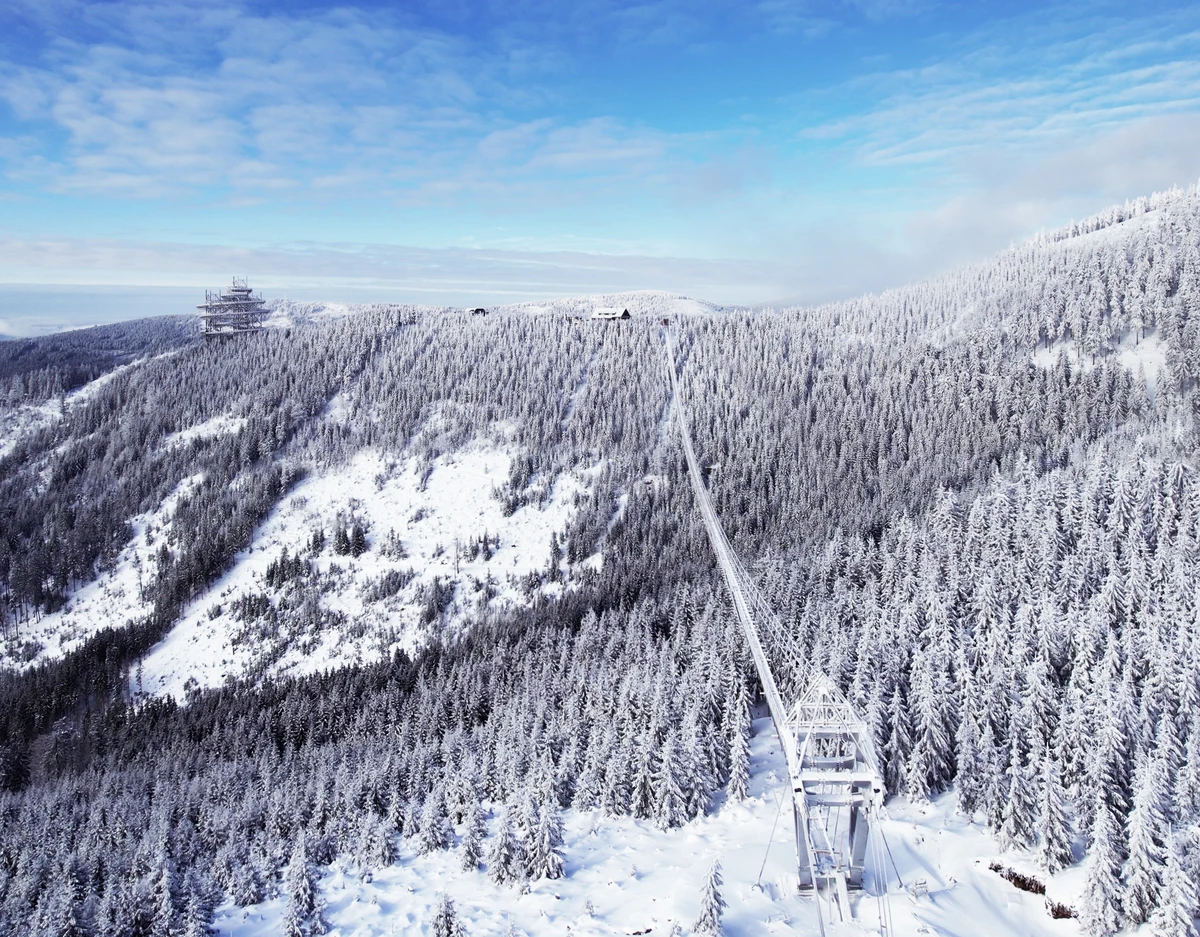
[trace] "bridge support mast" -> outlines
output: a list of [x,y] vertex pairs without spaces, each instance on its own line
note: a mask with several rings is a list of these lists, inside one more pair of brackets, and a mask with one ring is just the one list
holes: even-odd
[[[799,659],[786,628],[763,599],[726,538],[710,498],[693,449],[678,380],[670,331],[664,328],[667,365],[679,429],[693,491],[751,653],[788,765],[795,827],[798,890],[816,895],[819,931],[825,933],[820,895],[823,889],[830,906],[843,921],[852,917],[847,890],[862,888],[873,818],[883,802],[884,788],[877,767],[869,731],[837,686],[823,674],[814,674],[793,707],[786,708],[761,637],[764,633],[776,646],[771,649],[785,660]],[[881,908],[880,924],[890,937],[890,912],[885,916]],[[886,885],[879,896],[886,903]]]

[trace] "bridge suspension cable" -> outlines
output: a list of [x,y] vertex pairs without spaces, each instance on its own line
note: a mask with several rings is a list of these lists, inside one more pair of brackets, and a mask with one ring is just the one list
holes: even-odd
[[[802,675],[796,672],[803,663],[789,632],[754,584],[728,540],[716,514],[693,447],[677,371],[670,327],[662,330],[674,410],[694,495],[755,665],[778,737],[787,761],[795,825],[799,891],[814,893],[820,934],[825,935],[825,915],[822,910],[822,890],[832,918],[847,920],[853,917],[847,890],[862,888],[869,846],[879,906],[879,925],[885,937],[893,935],[885,872],[878,857],[878,839],[873,833],[885,794],[868,728],[836,685],[824,674],[810,669],[804,688],[790,707],[784,702],[763,638],[787,667],[789,689]],[[849,814],[847,823],[841,823],[843,813]]]

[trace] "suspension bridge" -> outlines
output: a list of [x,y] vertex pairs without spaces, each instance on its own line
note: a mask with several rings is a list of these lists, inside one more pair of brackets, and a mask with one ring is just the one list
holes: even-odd
[[686,408],[680,388],[670,327],[662,330],[674,407],[693,492],[751,653],[788,768],[795,829],[798,893],[813,896],[820,935],[826,935],[826,923],[845,923],[855,918],[849,892],[867,889],[865,874],[869,867],[880,932],[885,937],[893,935],[881,833],[877,828],[885,794],[868,729],[839,688],[825,675],[805,666],[797,643],[756,587],[726,537],[712,503],[692,445]]

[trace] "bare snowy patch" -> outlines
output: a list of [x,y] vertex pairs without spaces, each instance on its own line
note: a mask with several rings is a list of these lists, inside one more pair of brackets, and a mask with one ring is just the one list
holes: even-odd
[[156,511],[132,518],[130,523],[134,536],[121,552],[112,567],[73,593],[63,608],[56,612],[19,625],[14,636],[0,639],[0,666],[23,667],[51,658],[60,657],[79,646],[95,633],[107,627],[122,627],[151,613],[154,604],[143,597],[143,587],[154,581],[159,565],[159,554],[167,545],[171,518],[181,497],[193,490],[204,478],[198,474],[185,479],[162,503]]
[[[364,451],[345,466],[304,480],[265,522],[230,571],[188,607],[176,628],[144,659],[139,691],[181,696],[190,688],[220,685],[227,677],[270,673],[309,674],[336,665],[368,662],[421,645],[433,632],[499,608],[525,604],[538,592],[554,594],[565,588],[561,581],[540,581],[551,563],[552,539],[561,534],[593,479],[589,471],[566,473],[531,488],[515,509],[503,496],[515,453],[496,442],[480,440],[432,459]],[[356,528],[362,539],[351,543]]]
[[1143,337],[1135,330],[1126,334],[1108,355],[1094,355],[1083,352],[1077,344],[1069,339],[1037,348],[1031,355],[1031,363],[1046,369],[1055,367],[1063,354],[1074,368],[1090,371],[1107,356],[1113,356],[1117,362],[1135,374],[1141,373],[1144,377],[1149,397],[1153,400],[1161,374],[1166,368],[1166,348],[1155,330],[1151,330]]
[[194,440],[212,438],[223,435],[239,433],[248,421],[243,417],[235,417],[225,414],[210,419],[198,425],[168,435],[164,440],[164,446],[182,446]]
[[630,292],[566,298],[513,304],[496,307],[495,311],[505,313],[520,313],[538,315],[553,314],[587,318],[601,310],[620,311],[627,309],[634,316],[658,317],[708,315],[721,311],[726,307],[663,291],[635,291]]
[[56,398],[41,404],[35,405],[19,405],[15,407],[0,409],[0,459],[13,451],[21,440],[26,438],[37,431],[58,421],[62,416],[63,402],[61,398]]

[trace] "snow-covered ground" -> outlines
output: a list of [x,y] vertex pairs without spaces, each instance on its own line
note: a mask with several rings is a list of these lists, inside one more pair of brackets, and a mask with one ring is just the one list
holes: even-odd
[[[232,569],[189,606],[174,629],[143,661],[139,691],[182,696],[187,687],[220,685],[227,677],[266,668],[275,673],[310,673],[338,664],[376,660],[400,647],[413,649],[437,623],[421,623],[421,594],[436,579],[458,583],[446,618],[452,622],[485,609],[526,602],[519,579],[548,566],[552,534],[561,534],[576,507],[576,496],[588,492],[592,471],[560,474],[539,499],[506,516],[495,492],[506,483],[514,453],[496,442],[479,440],[427,463],[416,457],[392,457],[376,451],[361,452],[346,465],[304,480],[261,526]],[[312,580],[320,582],[320,604],[334,622],[317,633],[254,635],[234,609],[242,597],[275,592],[264,583],[268,567],[286,549],[289,555],[311,558],[310,544],[315,530],[323,530],[327,546],[312,562]],[[359,557],[334,554],[334,527],[357,521],[367,527],[367,551]],[[415,579],[394,595],[372,601],[365,592],[386,573],[411,571]],[[486,536],[494,543],[491,555],[469,553],[472,542]]]
[[[421,857],[405,842],[395,863],[383,869],[360,869],[341,858],[321,877],[320,886],[332,937],[380,937],[428,933],[441,891],[451,896],[466,933],[478,937],[504,934],[511,921],[515,933],[535,937],[644,934],[666,937],[676,921],[687,934],[698,912],[701,886],[712,860],[719,859],[723,868],[724,926],[728,937],[819,933],[816,901],[792,893],[796,862],[787,792],[787,770],[769,719],[754,721],[750,797],[742,803],[726,803],[720,793],[712,813],[674,831],[663,832],[647,822],[571,810],[565,813],[565,878],[532,882],[527,892],[492,884],[484,871],[460,870],[457,848]],[[932,805],[917,806],[894,801],[882,826],[896,866],[888,869],[893,937],[978,937],[1065,937],[1082,933],[1075,920],[1051,920],[1041,897],[1020,891],[987,867],[998,857],[1007,866],[1033,870],[1029,861],[1002,854],[979,826],[953,815],[953,795],[945,795]],[[276,898],[247,908],[222,906],[214,923],[222,937],[273,937],[278,933],[284,901]],[[822,901],[828,935],[880,935],[878,898],[861,892],[851,898],[856,920],[835,924]],[[912,899],[906,889],[923,879],[929,894]],[[1051,897],[1074,896],[1074,888],[1050,884]],[[1074,884],[1078,869],[1063,875]]]
[[[5,456],[14,449],[20,440],[42,428],[57,422],[67,410],[84,403],[98,390],[121,374],[151,359],[142,358],[114,368],[92,381],[60,397],[56,397],[35,405],[22,405],[11,408],[0,408],[0,457]],[[158,357],[167,357],[177,352],[165,352]]]
[[[1161,372],[1166,369],[1166,348],[1155,330],[1150,330],[1140,339],[1136,330],[1125,334],[1112,353],[1118,362],[1135,375],[1144,374],[1148,394],[1153,402]],[[1061,355],[1065,353],[1072,366],[1090,371],[1097,365],[1090,354],[1082,354],[1074,341],[1064,340],[1048,346],[1039,346],[1031,355],[1032,363],[1043,368],[1050,368],[1056,365]]]
[[267,303],[268,315],[264,323],[269,327],[284,328],[305,324],[332,321],[354,315],[371,308],[371,304],[360,304],[333,302],[303,302],[284,299],[273,299]]
[[54,398],[37,405],[25,404],[10,408],[0,408],[0,459],[14,450],[20,441],[40,429],[62,418],[63,398]]
[[164,444],[168,446],[185,445],[193,440],[211,438],[227,434],[237,434],[246,424],[247,420],[243,417],[234,417],[227,414],[222,414],[190,428],[173,433],[165,437]]
[[170,529],[170,521],[180,497],[198,485],[204,476],[196,475],[183,481],[154,512],[132,518],[130,523],[134,536],[121,552],[112,568],[73,593],[64,607],[56,612],[20,626],[16,636],[0,640],[0,666],[19,666],[65,655],[104,627],[121,627],[150,613],[153,605],[142,598],[142,586],[156,577],[158,565],[157,555]]
[[1133,216],[1122,221],[1093,231],[1079,234],[1053,242],[1048,242],[1047,246],[1073,249],[1083,245],[1089,246],[1122,241],[1138,230],[1145,228],[1156,227],[1161,224],[1162,212],[1157,208]]
[[589,317],[596,311],[602,309],[622,311],[627,308],[631,315],[652,317],[706,315],[721,311],[723,307],[704,301],[662,291],[635,291],[631,292],[565,298],[513,304],[495,307],[494,311],[500,312],[538,314],[557,314]]

